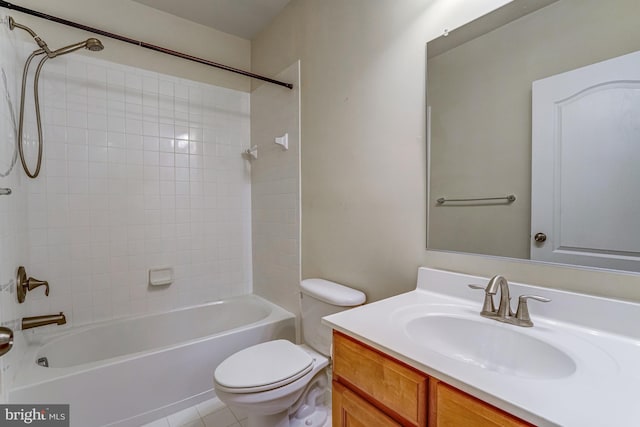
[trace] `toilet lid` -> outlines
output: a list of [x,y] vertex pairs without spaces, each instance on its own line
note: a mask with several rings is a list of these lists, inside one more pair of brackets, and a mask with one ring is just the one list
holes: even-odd
[[236,353],[224,360],[216,369],[214,375],[216,385],[231,392],[255,392],[268,390],[288,384],[310,372],[313,366],[313,358],[306,352],[299,347],[286,340],[275,340],[252,346]]

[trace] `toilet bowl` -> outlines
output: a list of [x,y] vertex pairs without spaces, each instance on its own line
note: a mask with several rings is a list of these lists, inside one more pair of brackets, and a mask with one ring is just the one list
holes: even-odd
[[215,369],[214,382],[217,397],[229,406],[239,408],[248,413],[248,427],[329,427],[331,423],[330,411],[326,401],[326,395],[329,385],[327,367],[329,363],[331,332],[329,328],[321,324],[321,317],[363,304],[366,296],[361,292],[336,283],[320,279],[306,279],[301,282],[301,304],[303,336],[308,345],[297,345],[285,340],[274,340],[249,347],[228,357]]
[[[270,422],[259,424],[249,424],[253,427],[272,426],[291,426],[288,422],[290,409],[301,397],[314,377],[327,375],[325,369],[328,365],[328,358],[303,345],[297,346],[286,340],[277,340],[255,345],[235,354],[236,357],[226,359],[216,370],[215,387],[217,396],[229,406],[240,408],[249,414],[263,417]],[[251,364],[251,369],[247,370],[247,364],[242,370],[240,363],[245,362],[250,358],[254,358],[255,362]],[[322,385],[326,386],[326,379]]]

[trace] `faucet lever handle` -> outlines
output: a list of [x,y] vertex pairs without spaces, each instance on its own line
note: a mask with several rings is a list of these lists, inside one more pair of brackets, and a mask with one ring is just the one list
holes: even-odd
[[45,291],[45,295],[48,296],[50,291],[48,282],[39,280],[32,277],[29,277],[26,283],[26,286],[29,292],[36,288],[43,285],[46,287]]
[[549,302],[552,300],[548,298],[535,295],[522,295],[520,296],[519,297],[519,302],[521,301],[526,302],[526,300],[531,299],[541,302]]
[[493,315],[497,312],[493,300],[493,296],[486,292],[486,287],[473,284],[468,284],[468,287],[474,290],[480,290],[485,291],[485,297],[481,314],[488,315]]
[[546,303],[551,301],[551,299],[535,295],[521,295],[518,299],[518,305],[515,317],[516,317],[516,321],[519,326],[529,327],[533,326],[533,322],[531,321],[528,309],[527,300],[531,299],[537,301]]
[[26,293],[40,286],[46,286],[45,295],[48,296],[49,294],[49,285],[47,281],[43,281],[35,279],[32,277],[28,277],[25,269],[22,265],[18,269],[16,277],[16,282],[17,298],[19,303],[23,303],[26,297]]

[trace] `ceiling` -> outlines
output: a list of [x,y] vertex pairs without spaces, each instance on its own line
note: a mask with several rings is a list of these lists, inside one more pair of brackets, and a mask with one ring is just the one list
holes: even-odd
[[183,0],[179,1],[171,0],[133,0],[137,2],[185,19],[231,34],[250,40],[272,20],[286,5],[291,0]]

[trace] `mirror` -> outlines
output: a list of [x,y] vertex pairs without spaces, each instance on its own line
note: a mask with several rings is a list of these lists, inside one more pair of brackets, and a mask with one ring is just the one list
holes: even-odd
[[495,11],[427,44],[428,210],[427,249],[453,251],[640,272],[640,190],[640,103],[640,52],[640,27],[637,23],[640,5],[637,0],[515,0]]

